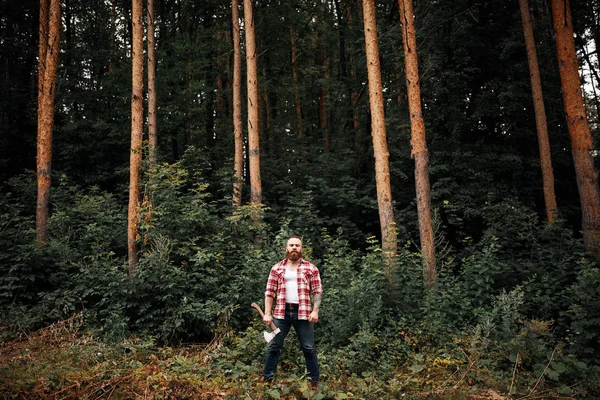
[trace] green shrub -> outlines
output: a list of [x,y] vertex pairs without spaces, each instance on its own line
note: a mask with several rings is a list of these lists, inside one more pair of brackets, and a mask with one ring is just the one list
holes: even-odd
[[583,360],[589,363],[597,364],[600,357],[600,271],[597,264],[581,259],[581,268],[577,276],[576,282],[569,288],[568,292],[572,299],[572,304],[568,311],[568,315],[571,319],[570,329],[567,337],[571,344],[573,352],[579,356]]

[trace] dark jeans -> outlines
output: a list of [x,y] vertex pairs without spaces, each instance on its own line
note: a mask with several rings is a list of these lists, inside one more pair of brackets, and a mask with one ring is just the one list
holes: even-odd
[[306,320],[298,320],[298,310],[286,307],[285,314],[285,319],[274,319],[275,325],[279,328],[281,332],[275,336],[268,346],[264,368],[263,375],[266,379],[272,379],[274,375],[280,359],[280,355],[284,340],[289,332],[291,326],[293,326],[297,334],[301,349],[303,351],[306,362],[306,367],[309,376],[313,383],[319,381],[319,369],[318,365],[317,354],[314,343],[314,324]]

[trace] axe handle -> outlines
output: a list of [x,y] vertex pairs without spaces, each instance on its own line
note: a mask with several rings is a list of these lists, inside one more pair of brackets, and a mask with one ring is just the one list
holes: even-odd
[[[252,307],[256,309],[259,313],[262,319],[263,317],[264,319],[264,314],[262,310],[258,304],[254,303],[252,303],[251,306]],[[270,326],[273,331],[277,329],[276,325],[272,322],[271,322]]]

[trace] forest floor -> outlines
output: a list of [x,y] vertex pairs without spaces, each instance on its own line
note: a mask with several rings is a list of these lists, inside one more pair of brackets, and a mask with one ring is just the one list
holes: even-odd
[[430,379],[426,385],[402,375],[382,383],[373,376],[334,378],[321,382],[315,390],[301,377],[283,376],[275,383],[267,384],[260,381],[260,371],[256,368],[245,368],[241,371],[226,370],[214,366],[214,355],[219,343],[201,346],[160,347],[135,340],[116,346],[109,346],[80,331],[76,320],[71,318],[40,330],[0,344],[0,398],[9,399],[246,399],[431,399],[449,400],[470,399],[476,400],[533,399],[581,399],[573,393],[561,396],[554,390],[536,386],[530,393],[518,396],[507,396],[496,389],[477,386],[470,387],[464,378],[466,374],[457,373],[446,379]]

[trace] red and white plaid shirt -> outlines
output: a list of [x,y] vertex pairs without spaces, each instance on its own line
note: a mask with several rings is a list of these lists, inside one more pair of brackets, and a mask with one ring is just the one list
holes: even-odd
[[[322,294],[322,286],[319,272],[316,266],[302,259],[297,270],[298,296],[299,301],[298,312],[298,320],[308,320],[312,309],[310,295],[315,295]],[[271,267],[266,289],[265,295],[276,299],[275,304],[274,318],[281,319],[285,318],[286,291],[285,278],[285,273],[287,258]]]

